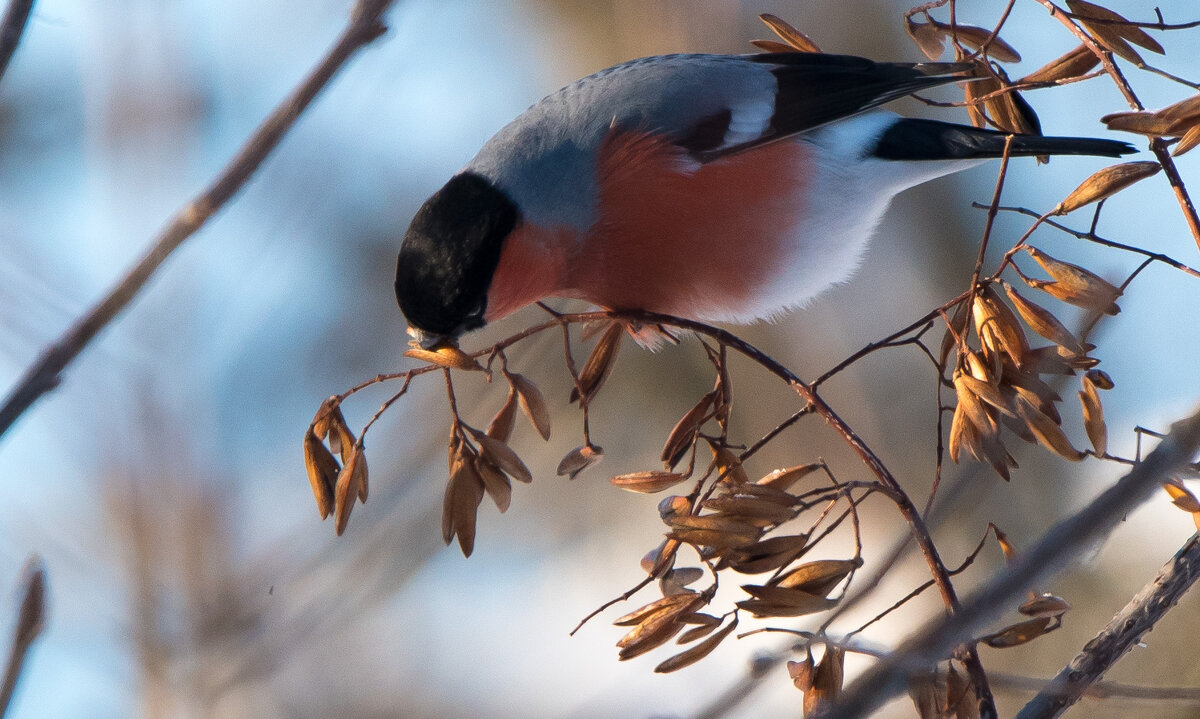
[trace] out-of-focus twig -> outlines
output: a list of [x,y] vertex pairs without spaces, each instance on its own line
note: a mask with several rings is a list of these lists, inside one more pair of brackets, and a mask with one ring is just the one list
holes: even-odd
[[960,611],[932,622],[913,633],[912,638],[857,679],[827,716],[841,718],[866,716],[903,688],[911,673],[923,671],[948,655],[952,648],[977,633],[1007,609],[1032,586],[1038,585],[1111,531],[1112,527],[1153,492],[1164,478],[1190,461],[1200,447],[1200,411],[1175,424],[1171,433],[1145,460],[1079,512],[1057,524],[1036,544],[1010,564],[1006,570],[982,587],[963,603]]
[[82,351],[136,296],[161,265],[183,242],[197,231],[241,189],[317,95],[355,52],[386,32],[381,17],[395,0],[358,0],[347,25],[332,48],[295,90],[272,112],[247,141],[239,152],[207,189],[181,208],[142,258],[104,298],[80,318],[29,367],[0,407],[0,437],[41,396],[57,386],[65,369]]
[[35,0],[11,0],[3,18],[0,22],[0,77],[4,76],[9,63],[19,44],[32,9]]
[[1195,534],[1161,570],[1155,578],[1138,592],[1053,680],[1022,708],[1016,719],[1045,719],[1058,716],[1077,701],[1118,660],[1136,644],[1200,577],[1200,534]]
[[7,663],[4,672],[3,683],[0,687],[0,718],[6,713],[27,655],[28,650],[43,628],[45,615],[45,571],[39,558],[33,556],[27,563],[23,575],[23,595]]

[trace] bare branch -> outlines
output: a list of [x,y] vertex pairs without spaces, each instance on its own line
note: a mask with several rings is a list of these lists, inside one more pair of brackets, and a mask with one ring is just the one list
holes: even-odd
[[44,394],[59,385],[63,371],[136,296],[161,265],[182,243],[196,232],[241,189],[317,95],[355,52],[379,37],[386,30],[380,18],[395,0],[358,0],[348,24],[329,52],[294,91],[278,105],[247,141],[237,155],[207,189],[179,210],[144,256],[103,299],[79,319],[30,366],[0,406],[0,437],[4,434],[25,411]]
[[0,23],[0,77],[4,76],[9,63],[19,44],[32,9],[35,0],[11,0],[4,16]]
[[1114,664],[1144,636],[1200,577],[1200,533],[1192,537],[1159,572],[1155,578],[1138,592],[1054,679],[1018,712],[1017,719],[1038,719],[1056,717],[1076,702]]
[[4,672],[3,683],[0,687],[0,717],[6,713],[30,646],[43,629],[45,616],[45,571],[38,557],[31,557],[27,562],[23,572],[22,591],[22,598],[9,656]]
[[1031,587],[1042,582],[1111,531],[1113,526],[1154,491],[1163,478],[1186,464],[1200,448],[1200,411],[1175,424],[1171,433],[1145,460],[1083,509],[1055,526],[1034,546],[978,591],[953,615],[934,621],[917,631],[895,652],[859,677],[846,691],[843,699],[827,716],[843,718],[865,716],[903,688],[910,673],[922,671],[947,656],[953,647],[977,633]]

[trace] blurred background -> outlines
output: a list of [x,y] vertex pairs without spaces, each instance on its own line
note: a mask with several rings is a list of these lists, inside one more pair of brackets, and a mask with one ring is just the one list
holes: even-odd
[[[901,1],[406,0],[390,12],[388,34],[349,63],[241,195],[173,258],[132,307],[69,369],[64,386],[38,403],[0,443],[0,481],[10,494],[0,511],[0,625],[11,627],[20,567],[31,552],[42,555],[49,573],[49,618],[19,686],[12,717],[680,717],[701,714],[744,677],[755,655],[787,644],[771,634],[728,642],[703,663],[670,676],[650,673],[665,653],[618,664],[610,620],[653,597],[613,609],[568,638],[578,619],[641,579],[638,559],[661,539],[656,499],[612,490],[609,475],[655,467],[662,437],[711,383],[711,369],[693,342],[652,354],[627,346],[593,411],[593,433],[607,459],[573,482],[553,475],[559,457],[581,442],[555,340],[526,343],[509,362],[538,383],[557,412],[548,444],[520,423],[514,444],[536,475],[503,517],[484,503],[475,554],[468,560],[438,540],[447,420],[439,382],[422,382],[371,431],[372,496],[340,539],[318,519],[304,471],[299,440],[321,400],[375,374],[406,367],[404,325],[390,290],[398,241],[416,207],[501,126],[538,98],[585,74],[633,57],[682,51],[745,52],[752,38],[771,37],[756,14],[776,12],[827,50],[895,60],[921,59],[903,31]],[[6,390],[41,350],[115,282],[172,213],[219,171],[261,119],[323,53],[344,23],[350,0],[41,0],[0,91],[0,385]],[[965,289],[985,216],[968,204],[991,198],[995,165],[911,190],[897,200],[855,280],[775,324],[745,328],[744,336],[808,378]],[[1093,337],[1117,388],[1104,395],[1113,452],[1133,455],[1135,424],[1163,430],[1200,400],[1199,284],[1179,273],[1152,266]],[[1075,606],[1062,630],[1022,648],[983,651],[988,669],[1039,678],[1055,673],[1193,532],[1190,520],[1162,497],[1132,515],[1113,538],[1051,587]],[[961,560],[993,520],[1021,547],[1107,486],[1121,470],[1092,460],[1073,467],[1030,449],[1010,485],[970,465],[949,469],[933,525],[949,564]],[[933,475],[934,377],[918,352],[901,349],[874,355],[831,382],[823,393],[921,501]],[[1110,202],[1099,228],[1102,235],[1200,264],[1165,179],[1159,175]],[[1146,685],[1197,685],[1200,600],[1192,593],[1109,678]],[[1110,82],[1099,80],[1027,95],[1050,134],[1103,134],[1098,116],[1127,108]],[[1094,158],[1056,158],[1049,166],[1014,161],[1003,201],[1045,211],[1105,162]],[[735,382],[737,434],[750,442],[797,408],[789,392],[744,366]],[[1039,4],[1021,1],[1004,34],[1026,57],[1009,75],[1031,71],[1076,45]],[[866,478],[856,461],[820,425],[808,421],[759,458],[755,472],[827,457],[843,479]],[[724,716],[798,716],[801,696],[780,667]],[[1138,259],[1043,230],[1035,242],[1050,253],[1122,279]],[[855,627],[928,576],[911,555],[835,631]],[[906,530],[881,502],[865,509],[868,567]],[[866,640],[892,646],[940,607],[929,596],[872,629]],[[462,380],[459,399],[470,422],[483,425],[502,402],[503,388]],[[1167,70],[1194,75],[1200,32],[1161,33]],[[1151,108],[1184,98],[1187,89],[1137,73],[1134,87]],[[361,394],[344,407],[352,428],[361,426],[387,394]],[[526,311],[466,342],[477,348],[540,318]],[[991,27],[1001,4],[963,2],[959,21]],[[1121,716],[1139,707],[1113,699],[1076,710],[1086,716]],[[960,582],[965,590],[1000,566],[993,547]],[[1028,222],[1002,215],[995,245],[1011,244]],[[906,100],[901,111],[965,121],[962,109],[936,110]],[[1138,0],[1111,4],[1130,18],[1152,19],[1154,4]],[[1169,21],[1195,20],[1191,2],[1160,2]],[[1072,385],[1066,385],[1069,432],[1083,445]],[[998,691],[1002,714],[1011,714],[1029,694]],[[1200,179],[1200,154],[1179,162],[1185,180]],[[852,551],[848,534],[825,546],[829,557]],[[913,715],[906,698],[883,710],[888,717]],[[1158,716],[1194,716],[1195,708],[1158,707]]]

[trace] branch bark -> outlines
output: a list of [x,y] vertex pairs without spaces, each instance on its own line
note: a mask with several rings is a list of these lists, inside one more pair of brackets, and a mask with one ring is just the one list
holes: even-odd
[[235,157],[204,191],[181,208],[163,230],[145,255],[103,299],[79,319],[30,366],[0,406],[0,437],[43,395],[57,386],[65,369],[132,301],[167,258],[187,239],[197,231],[241,189],[317,95],[355,52],[386,32],[380,17],[395,0],[357,0],[347,25],[328,53],[293,92],[278,105],[247,141]]
[[1047,719],[1058,716],[1072,705],[1149,631],[1200,577],[1200,534],[1195,534],[1159,572],[1155,579],[1141,589],[1053,680],[1022,708],[1016,719]]
[[0,23],[0,78],[4,75],[11,59],[15,52],[20,42],[35,0],[11,0],[4,16]]
[[1043,582],[1109,532],[1128,512],[1150,496],[1164,478],[1184,465],[1200,450],[1200,416],[1198,412],[1176,423],[1168,436],[1145,460],[1079,512],[1056,525],[1034,546],[964,602],[960,611],[932,622],[917,631],[898,649],[858,678],[826,716],[841,719],[866,716],[904,688],[909,674],[924,671],[947,656],[954,647],[971,638],[1011,606],[1030,588]]

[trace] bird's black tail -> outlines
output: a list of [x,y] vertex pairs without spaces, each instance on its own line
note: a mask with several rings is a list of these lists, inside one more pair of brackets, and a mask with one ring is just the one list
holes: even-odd
[[[902,118],[885,131],[871,155],[888,160],[936,160],[997,158],[1003,156],[1008,135],[996,131],[930,120]],[[1136,152],[1134,147],[1125,142],[1090,138],[1054,137],[1035,135],[1014,135],[1010,147],[1010,156],[1071,155],[1088,155],[1114,157]]]

